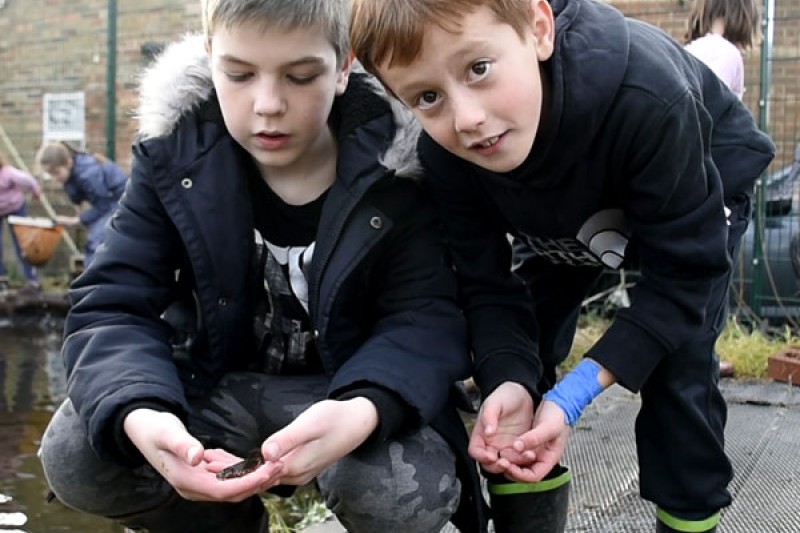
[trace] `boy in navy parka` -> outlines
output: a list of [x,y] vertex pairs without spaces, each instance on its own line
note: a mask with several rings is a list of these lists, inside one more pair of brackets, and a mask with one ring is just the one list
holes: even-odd
[[[724,324],[732,257],[749,220],[752,185],[773,158],[774,145],[756,126],[750,113],[713,73],[665,33],[645,23],[629,19],[610,6],[589,0],[415,0],[355,0],[350,34],[355,54],[417,116],[425,131],[419,146],[429,185],[440,206],[468,320],[475,360],[474,373],[484,400],[469,449],[490,476],[493,518],[498,531],[561,531],[564,527],[570,471],[559,465],[571,427],[591,400],[614,381],[642,395],[642,406],[636,426],[642,496],[658,505],[658,531],[712,531],[730,498],[731,465],[724,451],[725,404],[719,390],[714,344]],[[555,385],[555,369],[570,349],[581,301],[603,268],[621,266],[626,259],[635,259],[643,277],[632,292],[630,308],[619,311],[609,329],[565,379]],[[516,240],[516,272],[512,272],[512,249],[507,234]]]
[[[269,527],[260,493],[271,488],[284,494],[313,480],[342,525],[353,532],[402,531],[425,533],[440,530],[449,520],[466,532],[483,528],[477,470],[467,454],[467,434],[455,408],[455,384],[470,372],[464,319],[456,301],[455,280],[445,258],[435,209],[417,181],[413,121],[370,76],[354,71],[347,38],[348,0],[204,0],[204,33],[169,47],[144,77],[139,111],[140,128],[131,180],[95,261],[73,284],[63,354],[69,378],[69,395],[52,420],[42,441],[41,458],[51,490],[68,506],[155,533],[266,533]],[[253,450],[263,464],[240,477],[217,476]]]

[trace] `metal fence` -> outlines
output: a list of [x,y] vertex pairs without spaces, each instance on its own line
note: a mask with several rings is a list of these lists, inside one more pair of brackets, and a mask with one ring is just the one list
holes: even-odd
[[759,124],[774,140],[779,150],[776,159],[763,179],[758,182],[755,220],[743,243],[743,249],[737,263],[737,275],[734,281],[735,308],[741,313],[773,321],[785,321],[794,326],[800,325],[800,226],[798,199],[800,190],[800,98],[797,93],[800,82],[800,0],[765,0],[763,15],[763,38],[759,68]]

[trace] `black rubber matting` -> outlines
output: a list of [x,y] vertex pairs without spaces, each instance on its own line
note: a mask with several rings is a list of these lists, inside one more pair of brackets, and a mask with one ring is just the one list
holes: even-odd
[[[734,466],[735,475],[730,487],[735,501],[723,513],[718,533],[800,533],[800,392],[800,388],[778,383],[743,382],[725,381],[722,387],[729,409],[726,431],[726,448]],[[636,459],[633,426],[639,403],[639,397],[615,385],[600,397],[588,408],[572,433],[565,463],[571,467],[574,475],[567,532],[634,533],[654,531],[655,507],[638,496],[638,471]]]

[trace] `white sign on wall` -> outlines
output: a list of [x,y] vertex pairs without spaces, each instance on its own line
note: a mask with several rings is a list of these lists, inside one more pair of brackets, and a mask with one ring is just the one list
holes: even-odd
[[78,148],[83,149],[85,145],[85,96],[83,92],[71,92],[69,93],[45,93],[43,105],[43,143],[58,141],[66,141]]

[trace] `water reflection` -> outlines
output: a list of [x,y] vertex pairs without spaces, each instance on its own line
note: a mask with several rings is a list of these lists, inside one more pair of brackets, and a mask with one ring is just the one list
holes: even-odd
[[41,533],[64,532],[87,533],[118,533],[122,530],[109,522],[69,510],[57,502],[47,503],[47,488],[36,453],[43,432],[54,410],[65,394],[65,381],[59,353],[62,325],[58,319],[38,317],[19,321],[0,320],[0,530],[4,533]]

